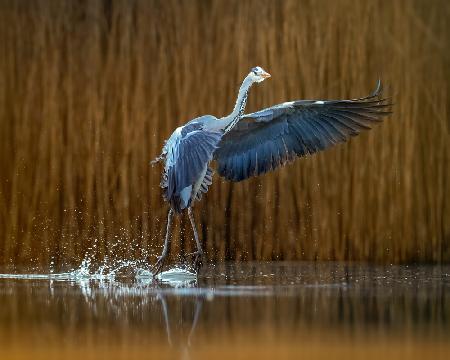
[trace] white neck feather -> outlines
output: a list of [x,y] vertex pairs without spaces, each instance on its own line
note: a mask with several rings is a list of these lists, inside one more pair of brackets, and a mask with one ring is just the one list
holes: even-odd
[[235,105],[233,110],[228,116],[224,117],[219,120],[221,124],[221,129],[227,132],[237,123],[243,114],[245,109],[249,89],[253,85],[254,81],[251,73],[246,76],[246,77],[241,85]]

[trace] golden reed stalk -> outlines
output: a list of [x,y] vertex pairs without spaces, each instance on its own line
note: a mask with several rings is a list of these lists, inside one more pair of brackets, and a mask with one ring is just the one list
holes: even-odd
[[[0,264],[47,264],[51,259],[57,262],[78,262],[86,252],[95,253],[99,259],[108,256],[140,257],[146,249],[152,255],[160,252],[167,210],[159,190],[160,169],[148,166],[175,127],[200,114],[224,115],[231,111],[240,82],[252,65],[263,65],[274,77],[250,92],[248,111],[292,99],[358,97],[367,94],[381,76],[394,98],[394,114],[373,130],[321,154],[301,160],[267,176],[232,185],[218,178],[202,203],[195,210],[209,258],[239,260],[303,259],[308,260],[366,260],[382,262],[442,262],[450,260],[450,155],[449,105],[450,51],[448,46],[450,3],[446,1],[347,1],[109,1],[0,1]],[[187,252],[193,246],[186,218],[175,229],[173,246]]]

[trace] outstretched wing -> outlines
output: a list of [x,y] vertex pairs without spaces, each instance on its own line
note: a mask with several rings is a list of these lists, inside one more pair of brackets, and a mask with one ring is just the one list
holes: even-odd
[[239,181],[268,172],[296,157],[314,153],[346,140],[366,129],[370,129],[375,123],[381,122],[381,118],[390,113],[389,109],[391,105],[388,100],[381,98],[382,88],[379,80],[377,86],[373,93],[366,97],[352,100],[339,100],[321,101],[305,100],[288,102],[268,108],[243,116],[233,129],[224,135],[213,157],[218,161],[218,174],[230,181]]

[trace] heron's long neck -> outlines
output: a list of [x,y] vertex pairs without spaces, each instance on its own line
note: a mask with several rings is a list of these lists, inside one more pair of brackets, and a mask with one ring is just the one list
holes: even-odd
[[248,95],[248,91],[253,84],[253,79],[248,75],[244,80],[239,90],[238,96],[233,110],[231,114],[221,119],[224,124],[223,128],[225,132],[227,132],[232,129],[232,128],[239,120],[242,116],[244,112]]

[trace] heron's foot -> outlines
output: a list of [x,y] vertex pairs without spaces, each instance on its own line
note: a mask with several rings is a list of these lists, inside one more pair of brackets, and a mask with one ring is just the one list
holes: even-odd
[[161,272],[162,269],[166,259],[167,258],[167,254],[163,253],[162,255],[158,257],[157,261],[153,267],[152,268],[151,273],[152,271],[152,276],[154,277]]
[[203,265],[203,258],[204,254],[202,250],[199,250],[197,251],[189,254],[187,255],[194,256],[193,266],[195,271],[198,273],[201,268]]

